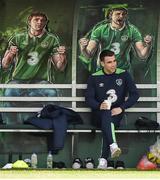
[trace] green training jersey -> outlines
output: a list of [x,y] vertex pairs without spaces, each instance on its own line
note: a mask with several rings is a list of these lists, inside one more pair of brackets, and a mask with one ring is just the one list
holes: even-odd
[[[126,24],[122,29],[118,30],[113,29],[110,24],[111,23],[106,23],[100,25],[92,31],[90,39],[95,41],[99,44],[100,50],[101,51],[105,49],[109,49],[113,51],[115,53],[118,64],[118,68],[129,70],[130,68],[130,55],[129,55],[132,45],[133,45],[137,42],[142,41],[142,37],[141,34],[137,28],[133,25],[129,23]],[[97,62],[97,66],[99,65]]]
[[46,32],[41,36],[39,37],[30,37],[27,31],[22,33],[17,34],[10,40],[9,45],[13,45],[17,46],[18,50],[18,53],[16,57],[15,67],[12,75],[12,79],[23,80],[49,80],[49,68],[48,70],[50,61],[51,62],[50,58],[53,54],[57,52],[57,47],[59,47],[59,42],[58,38],[54,35],[50,33]]

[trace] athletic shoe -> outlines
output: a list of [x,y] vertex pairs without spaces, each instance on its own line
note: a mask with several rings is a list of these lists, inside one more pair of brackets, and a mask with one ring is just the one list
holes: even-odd
[[117,143],[113,143],[110,145],[111,157],[111,158],[115,158],[120,156],[121,152],[121,150],[118,146]]
[[99,163],[97,167],[97,169],[107,169],[107,160],[103,158],[99,158]]
[[94,167],[94,160],[91,158],[87,157],[84,161],[85,165],[85,168],[89,169],[93,169]]
[[57,162],[53,161],[53,163],[52,167],[55,169],[59,169],[59,162]]
[[108,161],[107,169],[114,169],[114,161]]
[[8,158],[8,162],[4,167],[3,165],[2,169],[11,169],[13,164],[12,163],[12,152],[10,152]]
[[61,161],[58,163],[58,168],[63,169],[67,168],[66,167],[65,163]]
[[12,163],[7,163],[6,165],[1,168],[3,169],[11,169],[13,165]]
[[65,163],[61,161],[59,162],[57,162],[53,161],[53,168],[56,169],[65,169],[66,167]]
[[83,166],[82,162],[80,158],[75,158],[73,162],[72,167],[74,169],[79,169],[83,167]]
[[122,161],[117,161],[115,167],[117,169],[124,169],[125,167],[124,162]]

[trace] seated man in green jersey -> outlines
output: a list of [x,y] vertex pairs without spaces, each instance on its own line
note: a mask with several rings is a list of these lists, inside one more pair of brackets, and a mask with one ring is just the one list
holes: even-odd
[[[65,47],[60,45],[59,38],[54,34],[47,32],[48,17],[44,13],[40,12],[34,12],[29,15],[27,22],[29,28],[25,31],[20,33],[15,34],[10,40],[6,51],[2,60],[2,68],[5,69],[9,68],[12,65],[14,65],[13,72],[11,76],[11,80],[7,83],[15,84],[19,83],[24,84],[44,84],[55,83],[50,75],[52,69],[58,70],[63,72],[67,64]],[[58,96],[57,89],[15,89],[11,88],[5,90],[5,96],[50,96],[48,97]],[[7,123],[16,123],[10,118],[6,118]],[[17,121],[23,122],[21,118],[16,118],[16,122]]]
[[[117,63],[118,68],[121,68],[125,70],[131,71],[130,53],[132,46],[135,49],[137,54],[140,59],[147,59],[150,54],[152,45],[152,38],[150,35],[146,35],[143,40],[140,32],[137,27],[127,21],[128,11],[125,7],[126,6],[119,5],[115,6],[114,6],[109,9],[105,20],[96,24],[93,28],[88,35],[84,37],[79,40],[80,47],[80,51],[81,53],[80,58],[84,64],[88,67],[89,71],[94,72],[95,72],[101,68],[100,62],[98,58],[93,59],[96,53],[98,55],[95,57],[98,57],[99,52],[103,50],[108,49],[112,50],[115,54],[117,61],[118,65]],[[98,62],[92,62],[96,60]]]

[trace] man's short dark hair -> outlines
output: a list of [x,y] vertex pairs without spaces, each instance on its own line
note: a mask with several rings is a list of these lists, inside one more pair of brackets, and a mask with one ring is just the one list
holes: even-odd
[[114,7],[109,9],[106,16],[107,19],[111,19],[111,17],[114,11],[124,11],[127,16],[128,12],[128,9],[124,7],[120,7],[122,6],[118,7]]
[[36,16],[38,16],[43,17],[46,21],[47,22],[48,22],[48,18],[46,14],[42,12],[37,11],[33,11],[29,16],[28,18],[28,22],[31,21],[32,18]]
[[100,61],[103,61],[104,59],[104,57],[109,56],[110,57],[115,55],[115,53],[113,51],[109,50],[103,50],[100,54]]
[[123,11],[127,14],[128,13],[128,9],[124,7],[117,7],[110,9],[113,11],[119,11],[119,10]]

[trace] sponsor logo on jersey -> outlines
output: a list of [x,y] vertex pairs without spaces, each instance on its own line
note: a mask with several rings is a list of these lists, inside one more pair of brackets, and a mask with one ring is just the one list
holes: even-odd
[[49,43],[45,41],[46,42],[42,42],[41,45],[42,48],[47,48]]
[[121,86],[123,82],[122,79],[116,79],[116,84],[119,86]]
[[104,87],[104,83],[99,83],[99,87]]
[[121,35],[121,40],[124,42],[128,40],[129,36],[128,38],[128,35],[123,35],[122,37]]
[[116,55],[120,53],[120,43],[119,42],[115,42],[111,44],[111,47],[113,48],[109,49],[115,53],[115,55]]
[[108,96],[107,100],[108,100],[112,103],[116,102],[118,98],[115,90],[113,89],[111,89],[106,92],[106,93]]

